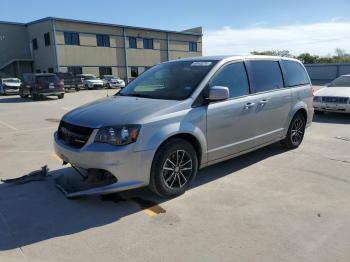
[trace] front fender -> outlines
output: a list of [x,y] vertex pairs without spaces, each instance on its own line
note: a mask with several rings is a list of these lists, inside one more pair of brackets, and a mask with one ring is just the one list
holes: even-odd
[[160,121],[149,123],[142,127],[137,143],[134,149],[136,151],[140,151],[151,150],[155,152],[163,142],[172,137],[181,134],[187,134],[193,136],[197,140],[200,145],[202,154],[202,162],[206,160],[207,145],[205,132],[206,128],[206,112],[204,108],[194,108],[177,116],[176,116],[160,120]]

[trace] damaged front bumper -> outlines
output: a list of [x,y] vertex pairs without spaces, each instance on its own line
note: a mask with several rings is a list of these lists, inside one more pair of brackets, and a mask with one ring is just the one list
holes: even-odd
[[112,193],[140,187],[148,185],[152,160],[154,152],[150,151],[140,151],[138,152],[133,150],[133,145],[129,145],[117,147],[108,144],[96,143],[89,141],[80,149],[73,148],[64,144],[58,137],[56,132],[54,138],[54,148],[57,155],[65,162],[70,164],[84,173],[79,175],[78,173],[74,172],[62,175],[56,179],[56,185],[68,198],[88,195]]

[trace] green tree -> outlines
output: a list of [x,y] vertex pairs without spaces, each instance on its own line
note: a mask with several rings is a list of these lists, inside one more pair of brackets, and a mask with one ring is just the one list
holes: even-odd
[[300,54],[297,58],[299,60],[303,63],[306,64],[310,64],[317,63],[319,58],[320,57],[316,55],[312,55],[308,53],[304,53]]

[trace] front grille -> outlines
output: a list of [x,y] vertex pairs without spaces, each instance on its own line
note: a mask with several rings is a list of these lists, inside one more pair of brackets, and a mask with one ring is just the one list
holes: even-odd
[[62,121],[61,120],[58,130],[58,138],[64,143],[75,148],[80,148],[84,146],[88,140],[93,130],[93,128],[84,127],[75,125]]
[[330,97],[324,96],[326,97],[322,97],[322,102],[325,103],[331,103],[344,104],[348,103],[349,98],[345,97]]

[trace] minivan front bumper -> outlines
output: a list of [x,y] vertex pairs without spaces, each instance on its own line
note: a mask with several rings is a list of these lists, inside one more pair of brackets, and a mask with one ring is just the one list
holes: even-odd
[[153,151],[133,151],[133,144],[124,146],[113,146],[108,144],[98,143],[88,143],[79,149],[73,148],[63,143],[58,137],[57,132],[54,135],[54,149],[56,154],[64,161],[71,164],[72,166],[86,170],[98,169],[99,170],[105,170],[117,178],[117,182],[107,185],[69,194],[65,192],[68,197],[72,197],[86,195],[111,193],[144,186],[148,185],[151,166],[154,153]]

